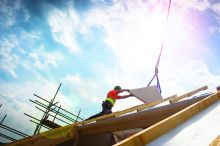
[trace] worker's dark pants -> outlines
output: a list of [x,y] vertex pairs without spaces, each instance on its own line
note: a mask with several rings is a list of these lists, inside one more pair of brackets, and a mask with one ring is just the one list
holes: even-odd
[[99,113],[88,118],[87,120],[90,119],[92,119],[103,115],[112,113],[112,110],[111,112],[112,107],[113,107],[111,103],[107,101],[103,101],[102,106],[102,111]]

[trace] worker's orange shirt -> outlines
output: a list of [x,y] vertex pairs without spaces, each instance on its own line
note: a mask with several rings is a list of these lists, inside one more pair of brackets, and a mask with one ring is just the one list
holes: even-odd
[[107,97],[108,98],[112,98],[114,100],[122,98],[120,97],[122,96],[118,96],[119,92],[120,91],[114,90],[112,90],[108,92]]

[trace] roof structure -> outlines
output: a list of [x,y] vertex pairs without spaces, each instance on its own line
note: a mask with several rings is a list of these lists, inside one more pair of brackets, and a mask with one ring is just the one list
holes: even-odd
[[[193,127],[188,124],[183,124],[188,122],[195,123],[193,118],[204,120],[210,112],[205,111],[216,106],[218,110],[219,108],[220,91],[193,97],[192,96],[199,92],[207,89],[209,87],[205,86],[179,96],[175,95],[149,103],[140,105],[121,111],[93,119],[81,122],[79,122],[66,126],[57,128],[23,139],[19,141],[8,144],[10,146],[37,146],[42,145],[47,146],[51,146],[55,145],[60,146],[85,146],[89,145],[94,146],[130,146],[159,145],[164,144],[168,141],[175,138],[172,132],[173,130],[177,136],[181,130],[174,131],[180,127],[189,131]],[[211,129],[215,131],[208,140],[208,144],[215,146],[220,145],[219,136],[219,129]],[[184,142],[180,139],[176,138],[175,145]],[[194,134],[195,135],[200,135],[196,139],[204,139],[204,135]],[[212,123],[220,118],[213,118]],[[206,125],[210,124],[203,121],[202,123]],[[209,127],[203,125],[204,129],[209,128]],[[192,141],[192,146],[197,144]],[[217,114],[215,112],[211,114]],[[209,133],[209,130],[205,131]]]

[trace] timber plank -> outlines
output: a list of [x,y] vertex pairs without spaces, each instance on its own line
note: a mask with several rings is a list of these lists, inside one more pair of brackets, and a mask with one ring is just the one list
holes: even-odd
[[35,136],[33,136],[20,140],[19,141],[8,144],[7,146],[49,146],[56,145],[56,144],[64,142],[73,138],[74,138],[77,132],[76,129],[76,125],[69,125],[67,126],[58,128],[47,131]]
[[164,102],[169,100],[172,99],[176,98],[177,96],[178,95],[175,95],[168,97],[164,99],[158,100],[147,104],[141,105],[137,107],[137,110],[140,111],[144,110],[144,109],[152,107]]
[[209,146],[220,146],[220,134],[219,136],[215,138]]
[[157,105],[161,103],[174,98],[178,96],[177,95],[173,95],[173,96],[168,97],[164,99],[148,103],[135,106],[124,110],[115,112],[110,114],[101,116],[96,118],[81,122],[80,125],[84,125],[89,123],[96,122],[96,121],[104,119],[113,117],[117,117],[125,114],[130,112],[137,111],[141,111],[147,108],[149,108]]
[[118,131],[131,129],[138,128],[145,128],[150,126],[170,116],[195,103],[205,98],[206,97],[199,97],[197,98],[191,99],[184,101],[178,102],[174,104],[170,105],[166,105],[140,112],[126,115],[125,116],[117,117],[112,119],[108,119],[102,120],[98,122],[85,125],[78,126],[78,129],[81,135],[93,134],[109,132],[113,132]]
[[187,97],[189,97],[203,90],[205,90],[209,88],[207,86],[203,86],[203,87],[197,89],[187,93],[175,98],[170,100],[170,102],[171,104],[176,102]]
[[40,122],[42,122],[42,124],[47,126],[53,129],[61,127],[61,126],[57,124],[52,121],[45,119],[44,119]]

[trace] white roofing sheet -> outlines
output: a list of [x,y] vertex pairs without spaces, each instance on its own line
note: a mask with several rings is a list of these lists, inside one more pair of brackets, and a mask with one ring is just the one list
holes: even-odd
[[156,139],[147,145],[148,146],[208,146],[219,134],[220,136],[220,101],[218,101],[218,102],[214,104],[202,111],[185,122],[167,133]]
[[162,99],[162,97],[156,86],[148,86],[150,87],[145,87],[136,89],[132,89],[130,92],[136,97],[140,100],[144,102],[145,103],[147,103],[155,101]]

